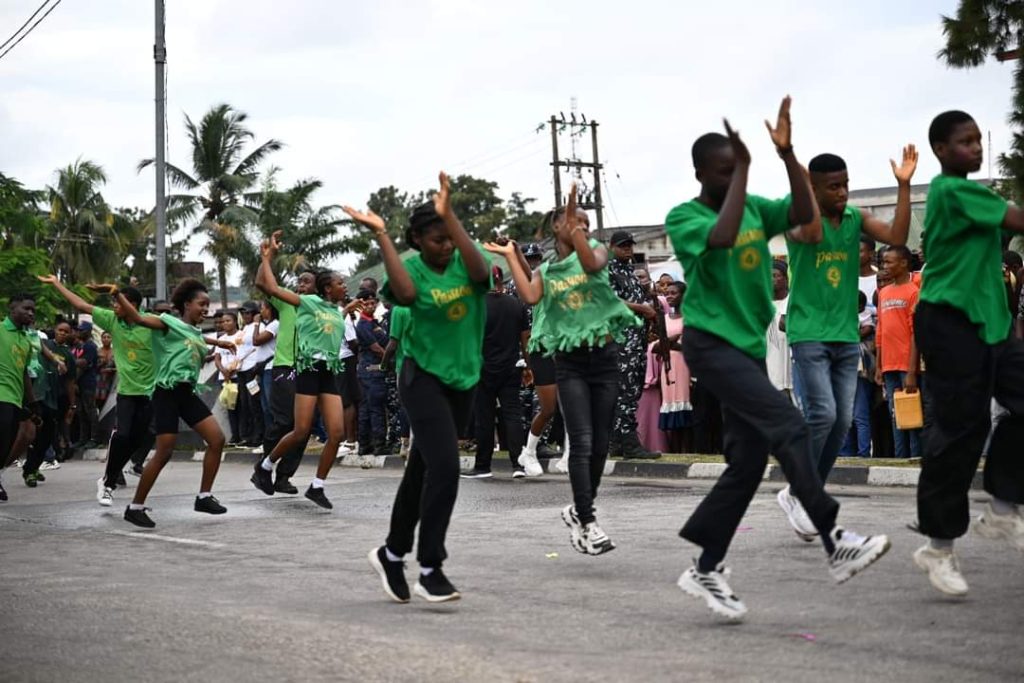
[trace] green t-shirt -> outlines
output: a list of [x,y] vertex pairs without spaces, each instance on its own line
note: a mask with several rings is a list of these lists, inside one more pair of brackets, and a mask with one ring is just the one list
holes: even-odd
[[94,307],[92,314],[94,323],[112,335],[115,362],[118,373],[117,391],[119,395],[132,396],[151,396],[156,380],[156,369],[153,348],[153,331],[141,325],[130,324],[116,317],[112,310]]
[[[18,328],[9,318],[5,318],[0,325],[0,402],[12,404],[19,407],[23,405],[25,388],[24,383],[26,368],[31,359],[32,353],[32,343],[29,330]],[[31,335],[35,335],[38,342],[38,337],[35,331],[31,331]]]
[[196,386],[198,391],[200,372],[208,349],[200,328],[192,326],[168,313],[163,313],[159,317],[167,327],[166,331],[158,331],[152,335],[157,370],[155,383],[157,387],[171,389],[180,383],[188,383]]
[[[542,263],[540,269],[543,285],[543,296],[534,309],[534,319],[528,351],[540,351],[546,354],[570,351],[583,345],[602,346],[609,335],[621,343],[625,329],[640,325],[639,320],[617,295],[610,285],[607,265],[596,273],[586,273],[581,264],[578,255],[575,251],[562,260]],[[593,250],[602,245],[592,238],[589,243]]]
[[405,356],[403,337],[407,332],[411,318],[410,311],[406,306],[395,306],[392,308],[389,332],[389,338],[397,343],[395,354],[395,371],[400,373]]
[[279,329],[276,338],[277,342],[272,367],[294,367],[295,359],[295,335],[296,307],[276,298],[271,298],[270,303],[278,312]]
[[971,322],[978,325],[981,339],[988,344],[1000,343],[1008,338],[1011,322],[1002,273],[1001,229],[1008,209],[1007,202],[989,188],[965,178],[940,174],[930,182],[924,222],[924,250],[927,262],[919,300],[937,304],[946,304],[961,310]]
[[791,286],[786,321],[786,333],[790,344],[801,342],[841,342],[856,343],[860,341],[858,320],[859,264],[860,239],[863,221],[860,209],[848,205],[844,210],[838,227],[823,217],[823,238],[819,244],[808,244],[787,240],[791,278]]
[[734,246],[727,249],[712,249],[708,247],[708,237],[718,219],[717,212],[695,199],[672,208],[666,219],[666,231],[670,238],[676,255],[683,268],[688,287],[684,299],[684,315],[686,325],[720,337],[757,360],[766,357],[766,330],[776,311],[772,297],[771,258],[767,243],[770,238],[789,229],[790,198],[771,200],[748,194],[739,231]]
[[[437,273],[424,263],[420,254],[416,254],[405,260],[404,264],[416,288],[416,299],[409,307],[409,320],[403,332],[400,344],[404,352],[403,359],[412,358],[421,369],[436,376],[442,383],[456,390],[467,390],[478,384],[482,363],[482,346],[486,317],[485,295],[491,289],[490,278],[484,283],[475,283],[470,279],[460,252],[456,250],[443,274]],[[386,279],[381,289],[381,295],[397,305]],[[490,263],[489,255],[481,251],[486,261]]]
[[317,361],[323,361],[331,371],[337,374],[343,371],[343,364],[338,354],[344,337],[344,317],[337,305],[323,300],[319,295],[299,295],[300,300],[295,321],[295,332],[297,344],[295,367],[300,372],[310,369]]

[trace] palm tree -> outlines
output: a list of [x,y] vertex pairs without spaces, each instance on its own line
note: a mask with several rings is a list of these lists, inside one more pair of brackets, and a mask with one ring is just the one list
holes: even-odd
[[[246,154],[246,147],[256,136],[244,125],[248,116],[226,104],[218,104],[205,114],[197,127],[186,114],[185,125],[192,149],[192,174],[173,164],[167,164],[167,175],[172,187],[184,191],[168,197],[168,223],[192,223],[191,234],[204,234],[208,240],[203,250],[215,260],[222,307],[227,307],[227,270],[241,237],[241,226],[247,222],[256,222],[257,216],[239,200],[254,200],[256,196],[247,194],[257,181],[260,165],[269,155],[282,147],[282,143],[271,138]],[[151,158],[139,163],[139,171],[153,163]]]
[[123,244],[118,232],[121,222],[108,206],[99,189],[107,180],[103,168],[91,161],[79,159],[72,164],[57,171],[57,186],[47,186],[47,192],[50,209],[51,239],[53,243],[51,252],[56,271],[64,279],[75,283],[104,279],[117,271],[120,264]]

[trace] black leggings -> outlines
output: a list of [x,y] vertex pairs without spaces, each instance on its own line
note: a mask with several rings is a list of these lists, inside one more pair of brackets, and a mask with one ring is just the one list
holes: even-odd
[[399,379],[399,393],[408,415],[414,437],[406,468],[394,502],[387,546],[394,554],[403,555],[412,550],[416,525],[420,524],[417,560],[424,567],[440,567],[446,558],[445,537],[458,492],[460,463],[457,436],[466,425],[473,405],[474,389],[459,391],[444,384],[435,376],[420,368],[412,358],[406,358]]
[[116,401],[116,426],[110,441],[104,479],[104,486],[115,490],[120,474],[135,452],[144,450],[148,453],[156,440],[153,432],[151,399],[146,396],[132,396],[118,394]]
[[570,445],[569,474],[576,512],[582,525],[595,521],[593,506],[609,450],[609,437],[613,422],[619,385],[618,358],[618,345],[613,342],[597,348],[582,348],[555,354],[555,362],[559,400]]
[[36,436],[34,441],[27,453],[22,470],[24,476],[38,471],[45,457],[47,450],[53,445],[57,427],[57,411],[42,404],[39,410],[41,421],[36,427]]

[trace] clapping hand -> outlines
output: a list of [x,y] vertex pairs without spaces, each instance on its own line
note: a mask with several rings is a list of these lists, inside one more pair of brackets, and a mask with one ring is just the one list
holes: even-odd
[[790,114],[791,98],[788,94],[782,100],[779,111],[776,124],[774,128],[766,118],[765,125],[776,148],[780,153],[790,151],[792,147],[791,136],[791,121]]
[[439,174],[439,190],[433,197],[435,212],[442,218],[452,213],[450,202],[450,183],[449,176],[442,170]]
[[726,130],[727,136],[737,164],[741,164],[749,166],[751,162],[751,156],[748,149],[745,144],[741,139],[738,132],[731,127],[727,119],[723,119],[724,126]]
[[360,224],[370,228],[376,234],[382,234],[386,232],[386,225],[382,217],[376,214],[371,209],[364,213],[360,212],[352,207],[346,205],[341,209],[355,221]]
[[899,183],[909,183],[913,176],[917,166],[918,158],[918,153],[914,144],[910,144],[903,147],[902,162],[898,167],[895,160],[890,159],[890,163],[895,177]]

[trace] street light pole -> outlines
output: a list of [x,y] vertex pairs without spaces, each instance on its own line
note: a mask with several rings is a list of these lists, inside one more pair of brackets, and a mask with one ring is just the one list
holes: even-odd
[[166,209],[165,186],[166,179],[165,162],[165,104],[166,100],[165,83],[166,46],[165,41],[165,0],[155,0],[155,38],[154,51],[156,96],[155,101],[156,150],[155,157],[156,197],[155,211],[156,225],[156,262],[155,295],[157,299],[166,299],[166,282],[167,265],[166,260]]

